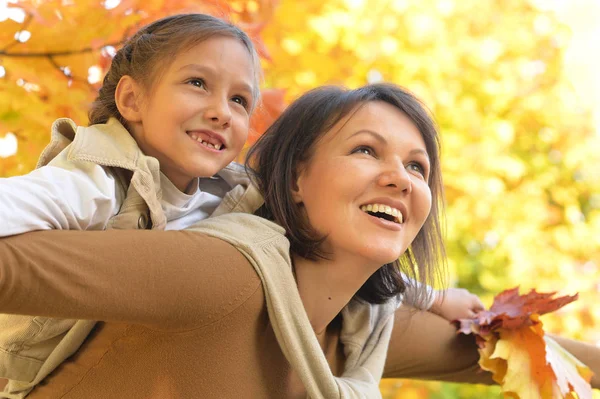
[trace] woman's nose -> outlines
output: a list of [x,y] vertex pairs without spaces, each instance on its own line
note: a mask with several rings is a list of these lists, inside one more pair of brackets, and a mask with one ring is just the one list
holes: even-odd
[[397,189],[407,193],[412,193],[412,181],[410,175],[402,163],[401,165],[390,167],[385,170],[380,174],[378,183],[383,186]]

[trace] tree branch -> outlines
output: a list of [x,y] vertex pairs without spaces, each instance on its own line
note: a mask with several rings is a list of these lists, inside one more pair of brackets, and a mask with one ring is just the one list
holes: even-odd
[[[27,18],[23,24],[23,25],[20,31],[26,30],[29,26],[33,20],[33,16],[30,14],[28,14]],[[15,38],[15,40],[7,45],[1,52],[5,52],[12,47],[16,45],[21,44],[21,42]]]
[[76,50],[70,50],[51,52],[9,52],[5,50],[0,50],[0,56],[4,57],[23,58],[33,58],[38,57],[49,58],[55,57],[75,55],[93,52],[99,50],[103,47],[110,46],[117,46],[124,43],[124,41],[117,42],[104,44],[101,48],[92,47],[88,47]]

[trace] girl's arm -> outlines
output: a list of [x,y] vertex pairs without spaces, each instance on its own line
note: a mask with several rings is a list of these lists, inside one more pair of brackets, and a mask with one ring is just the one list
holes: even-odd
[[227,242],[201,234],[188,231],[142,231],[113,230],[109,231],[48,231],[36,232],[0,239],[0,312],[63,318],[98,320],[139,324],[162,330],[194,329],[219,320],[240,305],[261,287],[260,281],[253,268],[243,255]]
[[429,286],[421,283],[402,274],[406,284],[406,290],[403,296],[403,303],[421,310],[428,310],[440,316],[449,321],[456,320],[462,318],[471,318],[476,312],[486,309],[477,295],[470,293],[468,290],[460,288],[449,288],[445,290],[436,290]]
[[26,175],[0,179],[0,237],[23,233],[29,231],[55,229],[73,230],[104,229],[108,221],[117,211],[122,198],[116,198],[117,194],[115,178],[104,168],[94,163],[81,161],[73,162],[66,159],[66,150],[50,163],[50,165],[39,168]]
[[[466,383],[494,384],[490,373],[481,370],[478,365],[479,356],[473,336],[458,335],[454,326],[444,319],[430,312],[420,311],[404,306],[396,311],[394,327],[390,344],[384,372],[384,378],[411,378]],[[557,342],[590,368],[594,373],[591,383],[593,388],[600,389],[600,348],[593,345],[551,335]]]

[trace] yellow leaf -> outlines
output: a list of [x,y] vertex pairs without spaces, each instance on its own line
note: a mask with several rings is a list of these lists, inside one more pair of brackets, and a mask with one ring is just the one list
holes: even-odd
[[568,352],[563,349],[558,343],[548,336],[544,336],[547,348],[546,359],[552,368],[557,378],[557,384],[561,392],[566,398],[575,396],[570,394],[574,391],[579,399],[592,399],[592,391],[589,383],[593,374],[590,369]]

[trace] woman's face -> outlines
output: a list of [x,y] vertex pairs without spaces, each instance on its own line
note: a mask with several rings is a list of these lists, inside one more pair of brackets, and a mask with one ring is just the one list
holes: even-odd
[[316,143],[312,158],[298,169],[297,190],[293,193],[297,203],[301,203],[312,227],[322,234],[327,235],[323,249],[333,254],[334,259],[357,259],[377,267],[396,260],[410,245],[426,220],[431,207],[431,193],[428,183],[430,164],[424,141],[418,129],[406,115],[397,108],[387,103],[378,101],[363,104],[354,112],[341,120]]

